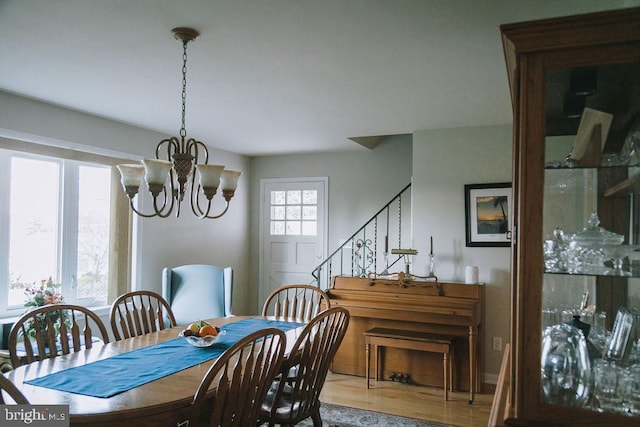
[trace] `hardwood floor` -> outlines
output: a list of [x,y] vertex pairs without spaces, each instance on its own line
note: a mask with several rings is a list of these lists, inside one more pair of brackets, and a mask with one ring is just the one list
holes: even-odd
[[463,427],[483,427],[487,426],[493,398],[493,391],[485,391],[481,394],[476,394],[473,404],[468,404],[468,392],[453,391],[449,396],[449,401],[445,402],[442,389],[430,387],[411,385],[390,381],[371,382],[371,388],[367,391],[364,377],[336,374],[329,372],[321,396],[321,402],[329,403],[431,421]]

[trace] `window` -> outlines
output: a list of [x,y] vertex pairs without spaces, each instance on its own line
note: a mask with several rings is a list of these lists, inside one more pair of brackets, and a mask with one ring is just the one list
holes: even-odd
[[270,191],[270,231],[271,235],[284,235],[313,236],[317,236],[317,215],[318,203],[316,190],[290,190],[286,191]]
[[0,316],[20,315],[24,310],[25,288],[51,277],[54,283],[61,283],[61,293],[65,302],[91,307],[107,305],[111,296],[120,292],[121,288],[113,283],[113,277],[128,277],[127,271],[129,262],[110,258],[118,239],[122,237],[129,240],[129,226],[123,235],[121,221],[114,221],[118,214],[128,216],[127,205],[122,203],[118,181],[113,179],[115,159],[107,157],[9,140],[15,149],[0,149],[0,229],[8,231],[0,234]]

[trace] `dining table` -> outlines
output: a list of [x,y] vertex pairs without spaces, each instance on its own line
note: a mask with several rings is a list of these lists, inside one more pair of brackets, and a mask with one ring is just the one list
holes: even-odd
[[220,327],[224,333],[212,347],[196,348],[178,335],[187,325],[183,325],[93,347],[78,352],[34,362],[20,366],[5,374],[22,392],[32,405],[68,405],[70,425],[95,426],[133,425],[140,426],[174,426],[183,424],[189,417],[191,403],[197,388],[208,369],[222,352],[236,341],[256,330],[274,326],[284,331],[286,336],[285,358],[305,325],[291,320],[269,316],[234,316],[205,320],[210,324]]

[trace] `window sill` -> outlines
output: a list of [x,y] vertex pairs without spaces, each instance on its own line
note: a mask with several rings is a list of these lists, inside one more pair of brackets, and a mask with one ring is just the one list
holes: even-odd
[[13,323],[18,320],[21,316],[22,315],[17,315],[19,316],[12,316],[0,317],[0,324],[4,324]]
[[[108,317],[110,309],[109,305],[101,306],[87,307],[92,311],[96,313],[100,317],[106,316]],[[4,324],[13,323],[19,319],[23,315],[21,314],[14,316],[10,316],[0,317],[0,324]]]

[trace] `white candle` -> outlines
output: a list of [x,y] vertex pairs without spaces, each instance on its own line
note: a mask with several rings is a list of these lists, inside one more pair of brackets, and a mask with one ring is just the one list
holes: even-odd
[[465,283],[470,284],[477,284],[479,279],[478,268],[477,266],[466,266],[465,271]]

